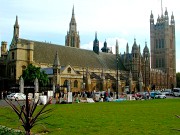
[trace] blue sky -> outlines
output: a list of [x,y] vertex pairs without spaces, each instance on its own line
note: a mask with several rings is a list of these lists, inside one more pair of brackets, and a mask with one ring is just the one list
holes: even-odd
[[[13,31],[13,26],[15,22],[15,18],[17,14],[20,27],[20,38],[31,39],[31,40],[51,42],[52,43],[63,45],[65,44],[65,37],[69,28],[69,24],[71,17],[73,4],[75,9],[75,16],[77,24],[77,30],[80,32],[81,48],[88,49],[92,50],[93,46],[93,42],[95,35],[96,30],[97,32],[101,48],[105,40],[106,40],[109,47],[114,51],[115,47],[116,39],[118,39],[120,52],[124,53],[127,41],[130,47],[130,52],[134,41],[134,38],[136,38],[136,42],[141,45],[141,51],[145,45],[146,40],[149,48],[150,44],[150,27],[149,21],[151,9],[154,15],[155,23],[159,13],[161,15],[161,0],[1,0],[0,9],[0,41],[7,41],[9,45],[12,39]],[[173,12],[175,18],[176,30],[176,52],[180,49],[179,45],[180,41],[179,37],[180,33],[180,9],[177,3],[177,0],[162,0],[163,11],[167,7],[169,18]],[[180,72],[180,54],[176,53],[176,57],[177,72]]]

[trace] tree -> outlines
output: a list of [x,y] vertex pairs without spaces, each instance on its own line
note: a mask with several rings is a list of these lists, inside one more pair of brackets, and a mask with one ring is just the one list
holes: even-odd
[[180,72],[176,73],[176,75],[177,87],[180,87]]
[[48,76],[45,72],[40,70],[40,67],[36,67],[31,64],[30,63],[24,72],[23,72],[22,76],[24,80],[26,86],[27,85],[34,85],[34,80],[37,78],[39,82],[40,86],[45,86],[47,85],[49,81]]

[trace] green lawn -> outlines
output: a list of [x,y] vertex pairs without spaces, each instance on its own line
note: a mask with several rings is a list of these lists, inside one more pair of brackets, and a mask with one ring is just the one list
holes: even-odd
[[[180,131],[174,129],[180,129],[180,120],[174,115],[180,115],[180,99],[156,99],[158,100],[136,101],[110,102],[98,103],[61,104],[49,105],[49,107],[53,107],[55,110],[47,115],[51,115],[48,119],[42,120],[40,124],[34,127],[32,130],[33,133],[39,133],[46,130],[52,135],[124,135],[176,135],[180,135]],[[4,125],[16,129],[22,129],[21,124],[18,119],[16,115],[11,108],[7,107],[0,107],[0,125]]]

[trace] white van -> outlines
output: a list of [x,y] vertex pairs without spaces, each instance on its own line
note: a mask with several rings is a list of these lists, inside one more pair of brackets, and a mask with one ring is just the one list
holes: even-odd
[[174,88],[173,91],[173,95],[176,96],[180,96],[180,88]]

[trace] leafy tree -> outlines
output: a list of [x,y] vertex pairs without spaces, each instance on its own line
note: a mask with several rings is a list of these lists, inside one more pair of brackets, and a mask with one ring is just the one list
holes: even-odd
[[39,82],[40,85],[43,86],[47,85],[49,81],[48,76],[45,72],[40,70],[40,67],[36,67],[31,64],[30,63],[24,72],[23,72],[22,76],[26,85],[32,85],[34,84],[34,80],[37,78]]
[[180,72],[176,73],[176,75],[177,87],[180,87]]

